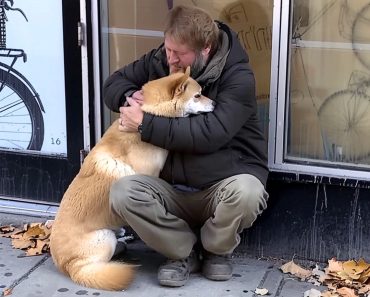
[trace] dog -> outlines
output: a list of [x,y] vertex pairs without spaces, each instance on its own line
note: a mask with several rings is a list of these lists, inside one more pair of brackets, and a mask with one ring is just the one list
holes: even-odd
[[[134,278],[136,268],[132,265],[111,261],[117,245],[117,241],[114,231],[129,224],[123,218],[119,217],[110,209],[109,194],[111,185],[121,177],[136,174],[159,176],[161,170],[168,154],[166,150],[141,141],[139,133],[131,133],[119,131],[119,124],[117,119],[108,129],[103,136],[86,157],[78,173],[64,194],[54,221],[50,238],[50,250],[53,261],[58,269],[70,277],[74,282],[87,287],[106,290],[126,290]],[[191,114],[214,111],[214,101],[202,95],[200,85],[190,77],[190,67],[183,73],[177,73],[146,83],[142,88],[144,99],[141,107],[144,112],[159,116],[172,117],[185,117]]]

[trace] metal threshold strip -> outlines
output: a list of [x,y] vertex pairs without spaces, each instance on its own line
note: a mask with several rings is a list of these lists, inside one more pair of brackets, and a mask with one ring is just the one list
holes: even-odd
[[15,214],[27,215],[31,216],[54,217],[58,209],[58,206],[54,205],[42,204],[31,202],[24,201],[10,200],[5,197],[0,197],[0,212]]

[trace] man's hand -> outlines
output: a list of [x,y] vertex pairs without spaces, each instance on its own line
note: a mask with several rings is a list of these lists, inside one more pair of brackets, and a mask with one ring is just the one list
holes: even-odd
[[138,103],[141,105],[143,104],[143,99],[144,99],[142,90],[139,90],[135,92],[131,95],[132,96],[127,98],[131,98],[133,99]]
[[126,100],[129,106],[124,106],[120,107],[120,111],[119,128],[120,131],[129,132],[138,132],[138,126],[142,123],[144,114],[141,109],[141,105],[143,102],[143,97],[141,91],[137,91],[131,97],[127,97]]

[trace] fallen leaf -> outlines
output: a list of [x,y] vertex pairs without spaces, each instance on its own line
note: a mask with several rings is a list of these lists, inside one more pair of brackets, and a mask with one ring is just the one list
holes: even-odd
[[51,229],[54,222],[54,220],[47,220],[44,225],[47,229]]
[[328,270],[333,273],[338,272],[343,270],[343,267],[342,262],[337,261],[335,258],[331,258],[333,259],[328,260]]
[[336,292],[342,297],[356,297],[359,295],[356,295],[354,290],[346,287],[343,287],[336,290]]
[[340,297],[339,295],[329,291],[325,291],[321,293],[321,297]]
[[12,289],[8,288],[3,291],[3,296],[8,296],[12,294]]
[[365,285],[358,290],[359,295],[360,294],[363,294],[370,293],[370,284],[366,285]]
[[35,241],[30,240],[18,239],[12,239],[12,244],[13,248],[20,249],[26,249],[31,247],[35,247],[36,245]]
[[268,294],[270,292],[265,288],[256,288],[255,290],[255,294],[263,296]]
[[304,292],[304,297],[320,297],[322,296],[320,291],[312,288],[311,289]]
[[26,251],[25,256],[31,256],[38,255],[49,252],[49,238],[51,233],[53,220],[51,220],[44,223],[36,223],[24,224],[23,229],[16,228],[12,226],[0,226],[0,235],[4,237],[8,237],[12,239],[12,244],[13,248],[21,249]]
[[31,238],[35,238],[46,235],[45,234],[45,231],[38,225],[34,225],[27,229],[23,236],[26,240]]
[[352,279],[357,280],[361,277],[361,274],[369,268],[369,265],[362,259],[361,259],[357,262],[353,260],[344,262],[343,265],[343,269],[347,274],[347,275],[351,277]]
[[311,271],[305,269],[296,264],[292,261],[289,262],[281,266],[280,269],[285,273],[289,273],[300,278],[301,279],[305,279],[312,275]]
[[17,234],[19,232],[23,232],[19,229],[14,227],[15,226],[9,225],[5,225],[7,226],[0,226],[0,235],[1,237],[5,237],[9,238],[13,236],[13,234]]
[[41,242],[43,241],[38,240],[36,246],[32,248],[29,248],[26,252],[26,256],[31,256],[40,255],[44,253],[44,248],[46,244],[47,243]]
[[10,225],[3,225],[5,226],[0,226],[0,231],[1,233],[5,233],[12,232],[15,228],[14,226]]

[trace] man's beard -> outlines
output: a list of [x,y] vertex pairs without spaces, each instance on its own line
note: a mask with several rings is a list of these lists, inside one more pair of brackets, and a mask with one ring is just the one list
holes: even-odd
[[194,78],[198,77],[199,75],[203,70],[207,62],[207,60],[200,52],[198,53],[197,54],[195,60],[191,66],[191,76]]
[[[194,61],[192,65],[191,66],[191,77],[196,78],[203,70],[207,62],[207,60],[200,52],[198,53],[197,53]],[[170,73],[179,72],[185,72],[186,68],[177,66],[178,65],[173,65],[172,68],[173,68],[172,70],[170,65]]]

